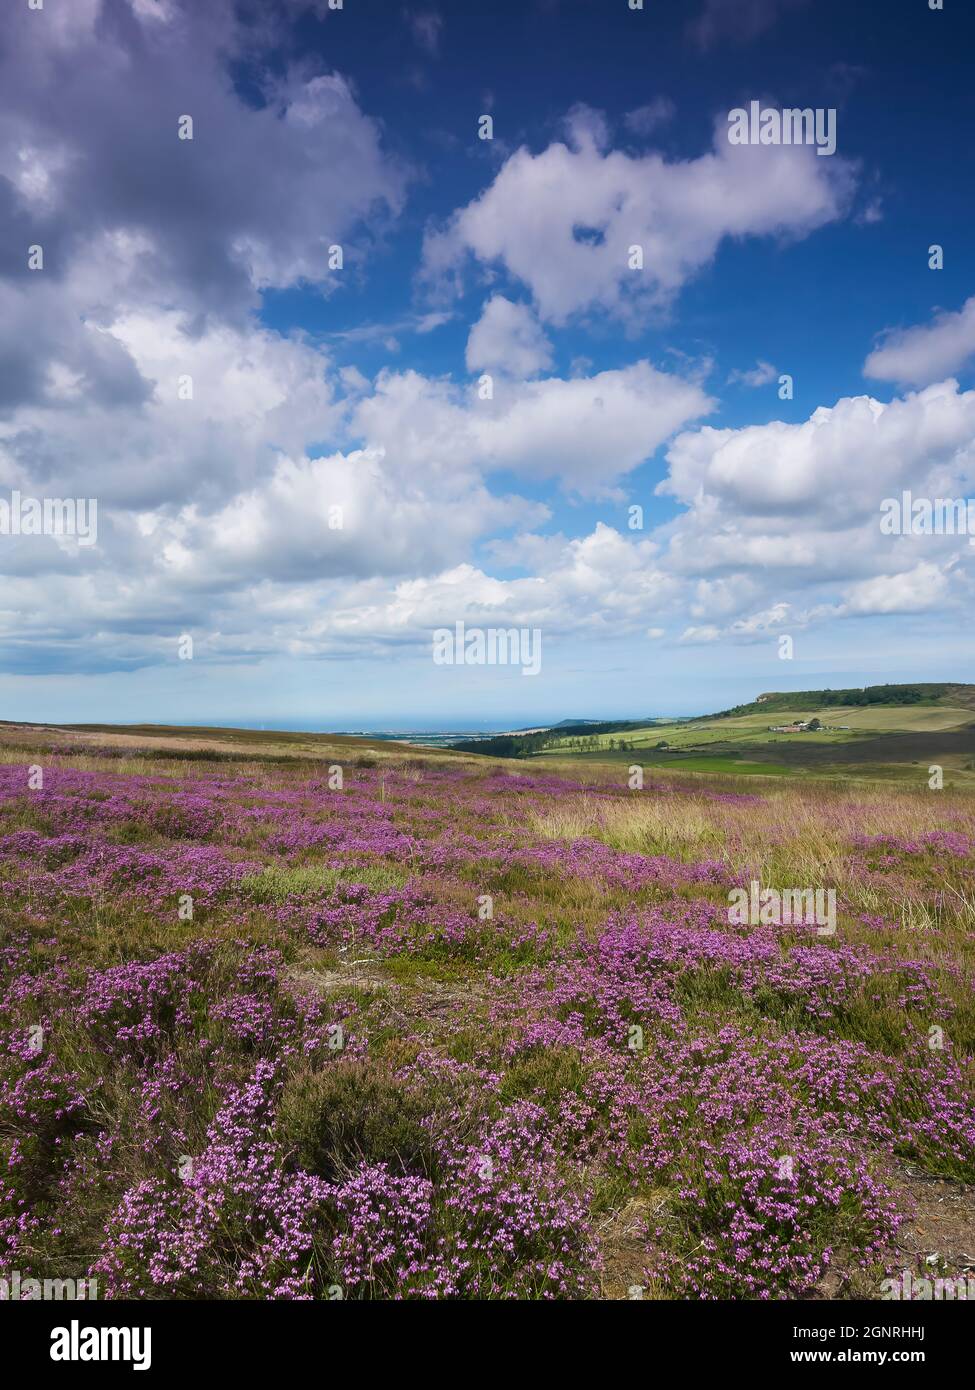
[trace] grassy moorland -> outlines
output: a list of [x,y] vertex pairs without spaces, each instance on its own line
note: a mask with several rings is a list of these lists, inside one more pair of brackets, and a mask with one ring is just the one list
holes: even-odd
[[[165,1298],[628,1298],[877,1297],[887,1271],[958,1274],[973,1255],[975,1151],[975,800],[958,792],[769,777],[760,781],[653,771],[636,792],[618,763],[511,763],[312,736],[152,730],[65,732],[7,726],[0,741],[0,1266],[47,1278],[95,1273],[101,1296]],[[836,935],[808,926],[730,925],[729,892],[754,880],[768,887],[836,889]]]

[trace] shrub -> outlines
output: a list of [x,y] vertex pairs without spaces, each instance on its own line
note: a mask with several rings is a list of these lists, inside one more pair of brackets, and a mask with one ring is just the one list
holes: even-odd
[[321,1072],[303,1072],[288,1080],[278,1109],[277,1136],[282,1148],[291,1155],[295,1166],[333,1181],[364,1163],[387,1165],[392,1172],[433,1174],[438,1164],[430,1125],[426,1123],[430,1102],[414,1088],[408,1087],[371,1061],[341,1061]]

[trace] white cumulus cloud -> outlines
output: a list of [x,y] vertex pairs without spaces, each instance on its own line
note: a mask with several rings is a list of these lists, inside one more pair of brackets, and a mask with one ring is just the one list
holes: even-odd
[[[716,121],[713,149],[695,159],[668,161],[656,152],[635,156],[605,147],[605,126],[582,108],[571,113],[566,143],[556,141],[537,155],[522,147],[506,160],[490,187],[425,239],[425,275],[435,282],[459,278],[468,257],[486,265],[502,265],[512,277],[529,288],[543,320],[560,325],[576,314],[599,308],[621,318],[638,318],[670,302],[683,285],[711,261],[725,238],[804,236],[844,214],[854,182],[851,166],[841,158],[818,159],[812,146],[731,146],[726,118]],[[630,247],[642,248],[644,270],[630,269]]]
[[871,378],[920,385],[924,385],[954,373],[967,364],[975,353],[975,295],[966,301],[960,311],[938,313],[931,324],[891,332],[867,358],[864,367],[865,375]]

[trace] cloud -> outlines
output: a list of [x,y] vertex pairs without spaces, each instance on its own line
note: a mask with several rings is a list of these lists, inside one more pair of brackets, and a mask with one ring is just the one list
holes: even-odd
[[652,534],[658,548],[655,565],[679,584],[677,614],[690,622],[679,641],[684,645],[762,643],[780,631],[856,617],[884,618],[917,612],[954,621],[971,606],[975,556],[966,535],[890,535],[879,529],[883,501],[909,487],[916,497],[957,498],[971,497],[975,479],[975,392],[962,392],[953,380],[883,403],[860,395],[817,410],[802,424],[775,421],[729,431],[706,426],[678,434],[666,454],[669,475],[655,490],[677,498],[683,510]]
[[[301,452],[307,441],[341,429],[340,376],[327,355],[298,339],[287,339],[265,328],[213,322],[203,329],[187,314],[140,305],[95,323],[78,320],[74,332],[61,342],[52,332],[48,356],[65,365],[67,386],[49,377],[0,424],[0,481],[7,485],[48,489],[58,495],[96,495],[106,507],[135,511],[194,502],[206,508],[218,506],[263,474],[279,452]],[[45,296],[25,301],[23,312],[44,310]],[[73,295],[58,307],[70,316]],[[129,384],[125,393],[112,389],[116,383]],[[30,321],[18,315],[10,327]]]
[[[579,314],[598,309],[633,323],[670,304],[683,285],[711,261],[724,239],[753,236],[801,237],[844,215],[853,186],[852,166],[840,159],[818,160],[812,146],[739,146],[728,143],[726,121],[717,121],[713,149],[697,159],[670,161],[655,153],[636,156],[605,149],[606,131],[599,115],[578,107],[570,114],[568,143],[556,142],[537,155],[522,147],[507,159],[492,183],[477,199],[455,212],[445,226],[427,233],[424,246],[424,278],[437,288],[459,290],[466,262],[502,267],[515,280],[529,287],[542,320],[559,325]],[[630,269],[630,247],[643,247],[644,270]]]
[[434,311],[417,315],[411,314],[391,322],[379,323],[361,323],[352,328],[336,331],[328,335],[330,340],[337,343],[388,342],[395,334],[414,334],[425,336],[450,321],[453,316],[448,312]]
[[412,32],[415,43],[430,57],[438,57],[443,27],[443,18],[439,13],[432,11],[414,11],[407,11],[407,21]]
[[720,431],[708,427],[678,436],[668,452],[669,476],[659,489],[702,511],[716,503],[727,514],[764,518],[841,525],[875,515],[881,499],[902,486],[915,485],[936,466],[970,459],[975,430],[975,392],[960,392],[956,382],[948,381],[885,404],[866,396],[841,398],[833,407],[820,407],[802,424],[779,422]]
[[531,377],[552,366],[552,346],[529,307],[511,301],[496,293],[485,305],[480,320],[471,328],[466,349],[466,364],[470,371],[487,370],[520,377]]
[[727,384],[740,384],[754,388],[758,388],[769,384],[778,378],[778,369],[766,361],[759,359],[754,368],[743,371],[734,369],[728,374]]
[[882,344],[869,355],[864,366],[864,374],[871,378],[920,385],[924,385],[954,373],[967,364],[975,352],[975,295],[966,301],[961,310],[951,313],[942,311],[936,315],[932,324],[889,332]]
[[317,458],[279,458],[272,473],[213,513],[184,508],[174,517],[155,520],[150,534],[154,553],[180,584],[241,586],[255,582],[288,583],[330,578],[363,578],[431,573],[458,561],[481,536],[505,527],[545,519],[547,510],[536,504],[494,496],[473,476],[446,497],[437,489],[405,486],[385,464],[383,453],[366,450]]
[[[75,553],[57,537],[0,538],[0,635],[12,669],[128,670],[158,659],[165,635],[227,614],[260,565],[270,574],[438,567],[455,562],[483,525],[527,524],[534,509],[491,498],[475,479],[465,478],[468,504],[405,492],[359,461],[281,463],[324,436],[341,436],[348,384],[326,353],[257,325],[253,313],[265,288],[309,281],[328,293],[336,286],[324,253],[331,242],[354,235],[347,262],[352,275],[359,250],[400,204],[408,175],[383,152],[380,127],[360,110],[349,83],[336,73],[286,68],[245,101],[231,81],[230,64],[252,56],[249,44],[282,39],[265,14],[243,27],[229,2],[79,0],[70,6],[12,10],[0,56],[0,161],[15,177],[0,182],[0,483],[30,496],[97,498],[99,545]],[[325,520],[307,492],[309,477],[347,493],[352,516],[362,507],[392,534],[384,538],[368,528],[357,550],[315,533]],[[236,623],[256,650],[264,605],[254,596]],[[44,270],[28,272],[26,248],[44,246]],[[178,140],[177,117],[193,116],[194,140]],[[448,517],[456,542],[434,522]]]
[[650,541],[632,542],[600,522],[588,536],[566,542],[551,551],[541,572],[526,578],[499,579],[466,562],[434,577],[404,580],[384,591],[373,585],[367,592],[372,601],[344,610],[339,619],[324,613],[315,625],[321,641],[348,638],[357,632],[382,639],[428,643],[433,629],[463,619],[474,624],[540,627],[545,637],[572,634],[608,635],[639,631],[649,614],[664,615],[676,596],[676,584],[654,563],[655,548]]
[[770,632],[777,631],[790,621],[791,605],[785,602],[778,602],[770,608],[737,620],[731,626],[731,632],[735,635],[757,639],[763,638]]
[[[449,380],[386,370],[373,381],[335,364],[327,351],[252,324],[198,323],[185,313],[142,305],[125,310],[83,330],[118,353],[139,388],[126,404],[81,390],[68,371],[10,414],[0,429],[0,483],[30,495],[98,497],[99,543],[78,556],[53,537],[0,538],[0,570],[5,574],[0,646],[12,670],[126,670],[171,659],[171,638],[184,630],[206,635],[206,661],[257,660],[269,652],[347,652],[385,641],[418,641],[417,628],[403,617],[418,594],[432,613],[441,575],[462,571],[474,546],[509,529],[542,525],[549,517],[544,504],[493,493],[485,481],[494,471],[557,479],[568,489],[603,491],[712,404],[698,386],[641,363],[588,377],[523,381],[499,378],[493,402]],[[547,623],[581,624],[580,615],[558,618],[560,594],[591,600],[594,631],[640,621],[654,594],[677,590],[649,564],[653,550],[600,528],[588,542],[552,542],[537,552],[546,572]],[[488,588],[506,613],[515,599],[523,611],[538,590],[527,580],[518,588]],[[322,437],[341,442],[341,448],[313,450]]]
[[937,608],[947,596],[949,584],[946,572],[933,563],[922,562],[902,573],[880,575],[852,586],[848,592],[846,603],[841,611],[854,616],[921,613]]
[[673,100],[666,96],[660,94],[650,102],[628,112],[624,117],[624,125],[630,133],[640,137],[647,137],[674,118],[677,109]]
[[714,404],[697,385],[656,370],[644,361],[630,367],[570,380],[551,379],[525,384],[497,414],[480,419],[475,433],[485,466],[510,469],[525,477],[554,477],[578,491],[592,495],[638,467],[686,420],[709,413]]
[[953,380],[883,403],[867,397],[844,398],[797,424],[782,422],[720,430],[706,426],[679,434],[667,450],[668,477],[656,489],[677,499],[684,509],[655,532],[661,569],[684,582],[681,607],[693,621],[683,641],[756,641],[787,620],[789,628],[847,617],[919,612],[955,614],[970,606],[975,557],[966,536],[893,536],[881,531],[882,501],[910,487],[916,497],[970,497],[975,479],[975,392],[961,392]]
[[709,49],[722,41],[743,44],[756,39],[773,27],[780,17],[805,5],[808,0],[705,0],[703,11],[689,26],[689,32],[694,42],[703,49]]
[[[338,283],[328,264],[328,247],[346,242],[348,273],[369,249],[362,219],[394,214],[401,207],[409,172],[383,151],[380,125],[361,111],[349,82],[339,73],[286,67],[244,99],[231,79],[230,64],[250,59],[252,43],[268,39],[266,16],[255,26],[240,24],[230,1],[169,0],[154,18],[147,2],[133,10],[131,0],[85,0],[32,13],[24,4],[11,10],[0,58],[0,167],[19,171],[15,181],[0,181],[0,277],[20,288],[42,276],[60,285],[94,244],[120,239],[139,246],[138,257],[90,288],[89,312],[152,289],[156,298],[239,319],[257,304],[259,290],[309,282],[328,292]],[[27,246],[44,245],[45,270],[29,275]],[[194,139],[178,139],[180,117],[192,117]]]
[[700,645],[723,641],[743,645],[766,644],[787,628],[793,632],[807,627],[811,614],[796,611],[790,603],[780,600],[767,609],[746,614],[723,626],[714,623],[686,628],[678,640],[683,645]]
[[866,226],[874,225],[882,221],[884,217],[882,197],[874,197],[855,215],[854,220],[857,225]]
[[[296,571],[285,561],[289,547],[300,552],[304,537],[292,529],[303,504],[317,508],[324,472],[317,464],[311,475],[301,480],[288,508],[269,513],[264,505],[251,508],[234,535],[222,520],[215,533],[218,547],[232,548],[241,577],[233,584],[219,566],[220,554],[198,554],[195,547],[153,537],[145,552],[154,558],[124,584],[105,571],[84,578],[55,576],[39,596],[37,584],[14,580],[5,591],[14,613],[0,612],[0,650],[10,668],[27,669],[31,660],[24,647],[44,646],[49,664],[64,671],[133,669],[174,660],[174,639],[184,630],[197,635],[200,662],[254,661],[277,651],[308,658],[375,653],[391,647],[428,648],[432,630],[462,618],[471,623],[542,627],[546,639],[577,633],[600,637],[641,631],[650,617],[665,618],[676,600],[679,585],[655,563],[656,547],[648,540],[634,541],[599,523],[589,535],[550,547],[540,571],[525,578],[499,579],[465,560],[429,574],[348,576]],[[406,525],[397,508],[396,519],[369,516],[378,551],[391,525]],[[22,610],[35,614],[31,634],[12,615]],[[405,549],[423,533],[421,527],[394,540]],[[279,562],[266,569],[271,545],[278,545]],[[279,475],[277,486],[294,487],[294,476]],[[254,528],[273,527],[274,535],[257,536]]]
[[393,454],[399,468],[447,479],[461,469],[485,474],[503,470],[531,480],[556,479],[565,489],[598,496],[646,460],[685,423],[709,413],[715,404],[698,385],[639,361],[626,368],[568,379],[553,377],[532,381],[498,380],[492,400],[481,400],[476,387],[462,391],[446,379],[428,379],[415,372],[379,374],[374,394],[357,405],[351,426],[364,444]]
[[[600,522],[582,538],[537,534],[548,509],[518,496],[496,497],[487,484],[492,471],[561,479],[566,486],[604,492],[634,467],[671,424],[666,411],[704,410],[696,388],[642,364],[585,378],[511,382],[489,402],[446,379],[385,370],[374,381],[336,370],[321,351],[262,331],[249,337],[224,326],[196,339],[195,381],[210,383],[198,416],[160,387],[184,350],[185,323],[175,314],[154,320],[130,314],[115,327],[152,394],[125,425],[103,466],[98,547],[72,556],[52,538],[0,543],[4,583],[0,646],[12,670],[35,669],[37,648],[60,670],[128,669],[170,660],[173,636],[188,630],[206,638],[201,661],[253,661],[281,652],[301,657],[374,653],[389,645],[422,648],[432,628],[458,619],[542,627],[547,634],[600,639],[683,628],[681,645],[761,644],[780,631],[839,618],[950,611],[970,597],[966,537],[884,537],[879,529],[879,503],[901,476],[942,496],[975,470],[975,396],[948,383],[885,405],[859,397],[817,410],[805,424],[683,431],[667,451],[671,491],[682,506],[676,518],[645,537]],[[102,419],[87,420],[76,403],[65,412],[52,456],[86,428],[58,476],[84,486]],[[498,578],[470,560],[473,547],[483,543],[496,564],[524,571],[518,578]],[[359,444],[321,454],[307,449],[328,417],[328,433]],[[43,455],[20,454],[17,481],[42,480]],[[157,451],[149,468],[122,469],[135,447]],[[56,406],[31,414],[40,437],[57,421]],[[5,477],[12,457],[7,436],[0,457]]]

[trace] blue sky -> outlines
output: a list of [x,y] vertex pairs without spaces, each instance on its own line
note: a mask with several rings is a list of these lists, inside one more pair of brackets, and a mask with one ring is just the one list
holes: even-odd
[[[0,497],[97,499],[98,539],[0,533],[0,714],[9,719],[249,723],[323,728],[524,725],[549,719],[711,711],[768,690],[920,679],[971,679],[974,550],[967,535],[882,535],[878,517],[885,497],[975,497],[975,296],[969,59],[974,25],[957,0],[848,5],[840,0],[690,0],[632,11],[626,0],[406,4],[285,0],[274,6],[181,0],[24,0],[0,32]],[[812,146],[730,146],[727,113],[755,99],[765,106],[835,109],[837,153],[822,158]],[[432,632],[458,622],[541,632],[543,668],[434,665]],[[944,246],[944,268],[928,268],[932,244]],[[477,138],[481,116],[493,119],[493,140]],[[631,245],[644,248],[643,269],[627,265]]]

